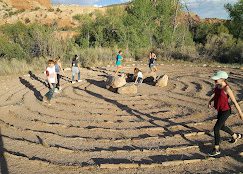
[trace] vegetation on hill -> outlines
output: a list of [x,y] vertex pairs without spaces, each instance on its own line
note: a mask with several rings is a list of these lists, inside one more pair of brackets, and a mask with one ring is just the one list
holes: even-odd
[[192,61],[216,61],[224,63],[243,63],[243,36],[242,32],[243,20],[242,16],[243,0],[239,0],[235,5],[228,4],[224,7],[228,10],[231,20],[218,23],[203,23],[193,22],[193,18],[181,18],[183,12],[182,7],[178,0],[171,1],[171,0],[156,1],[152,0],[134,0],[132,3],[125,6],[117,6],[111,7],[104,13],[97,11],[93,13],[84,15],[79,15],[73,18],[81,23],[78,32],[78,36],[74,39],[62,40],[54,33],[57,29],[55,25],[51,26],[47,26],[38,24],[30,24],[26,25],[19,22],[15,24],[6,24],[0,28],[0,59],[4,59],[4,61],[16,59],[21,60],[31,63],[33,58],[48,57],[54,58],[60,56],[69,61],[74,54],[80,54],[83,66],[89,66],[98,65],[112,61],[116,51],[120,49],[125,50],[125,57],[133,58],[139,60],[146,58],[151,49],[156,52],[160,60],[167,59],[180,59]]

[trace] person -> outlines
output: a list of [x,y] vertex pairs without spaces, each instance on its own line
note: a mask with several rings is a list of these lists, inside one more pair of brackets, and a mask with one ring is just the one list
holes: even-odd
[[217,121],[214,127],[214,134],[215,142],[213,151],[208,155],[212,156],[216,156],[220,154],[220,145],[219,147],[220,141],[220,130],[224,131],[232,136],[231,140],[228,142],[232,143],[236,143],[238,139],[240,139],[242,135],[234,133],[229,127],[225,126],[225,123],[231,114],[231,107],[228,100],[230,98],[232,102],[233,102],[238,112],[241,119],[243,120],[243,115],[240,107],[236,100],[234,95],[230,87],[227,82],[228,76],[227,72],[222,71],[218,71],[212,78],[215,82],[215,86],[214,93],[213,97],[210,100],[208,105],[211,109],[212,105],[211,104],[214,100],[214,107],[218,112],[217,117]]
[[135,84],[141,84],[143,81],[143,76],[142,71],[137,68],[135,68],[134,71],[134,75],[136,79],[135,80]]
[[154,52],[150,52],[149,59],[149,67],[151,71],[157,71],[157,69],[155,65],[157,57],[155,53]]
[[76,74],[78,74],[78,82],[79,82],[83,81],[80,79],[80,69],[79,56],[77,55],[76,54],[72,61],[72,83],[74,84],[75,83],[74,79]]
[[64,73],[61,62],[60,57],[60,55],[55,61],[55,69],[57,76],[57,82],[55,90],[55,92],[59,92],[61,89],[60,83],[61,73],[60,75],[61,71],[63,75]]
[[51,104],[52,103],[50,103],[53,96],[56,85],[57,79],[57,77],[55,69],[55,62],[53,60],[49,60],[48,62],[48,66],[45,72],[49,86],[49,90],[45,95],[43,98],[43,102]]
[[115,75],[117,75],[122,68],[122,62],[121,62],[123,59],[122,55],[122,51],[120,50],[117,55],[116,60],[116,65],[117,69]]

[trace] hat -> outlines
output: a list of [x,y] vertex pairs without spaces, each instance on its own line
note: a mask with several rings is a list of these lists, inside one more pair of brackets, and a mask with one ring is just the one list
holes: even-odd
[[218,72],[214,74],[215,75],[211,77],[211,79],[216,80],[223,79],[227,79],[229,77],[228,74],[224,71],[218,71]]

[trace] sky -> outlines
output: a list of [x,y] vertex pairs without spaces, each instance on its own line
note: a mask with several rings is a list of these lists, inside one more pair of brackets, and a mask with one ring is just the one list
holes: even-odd
[[[232,4],[238,1],[236,0],[181,0],[182,5],[183,4],[187,4],[189,10],[199,15],[200,17],[205,18],[218,18],[227,19],[228,17],[228,15],[224,8],[224,4],[230,3]],[[99,6],[104,6],[114,4],[124,3],[130,0],[52,0],[52,3],[57,4],[73,4]]]

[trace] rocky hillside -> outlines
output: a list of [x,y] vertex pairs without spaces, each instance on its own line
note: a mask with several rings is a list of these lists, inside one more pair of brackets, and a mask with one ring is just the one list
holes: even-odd
[[44,8],[50,8],[51,6],[51,1],[49,0],[1,0],[4,2],[17,9],[22,9],[26,10],[27,9]]

